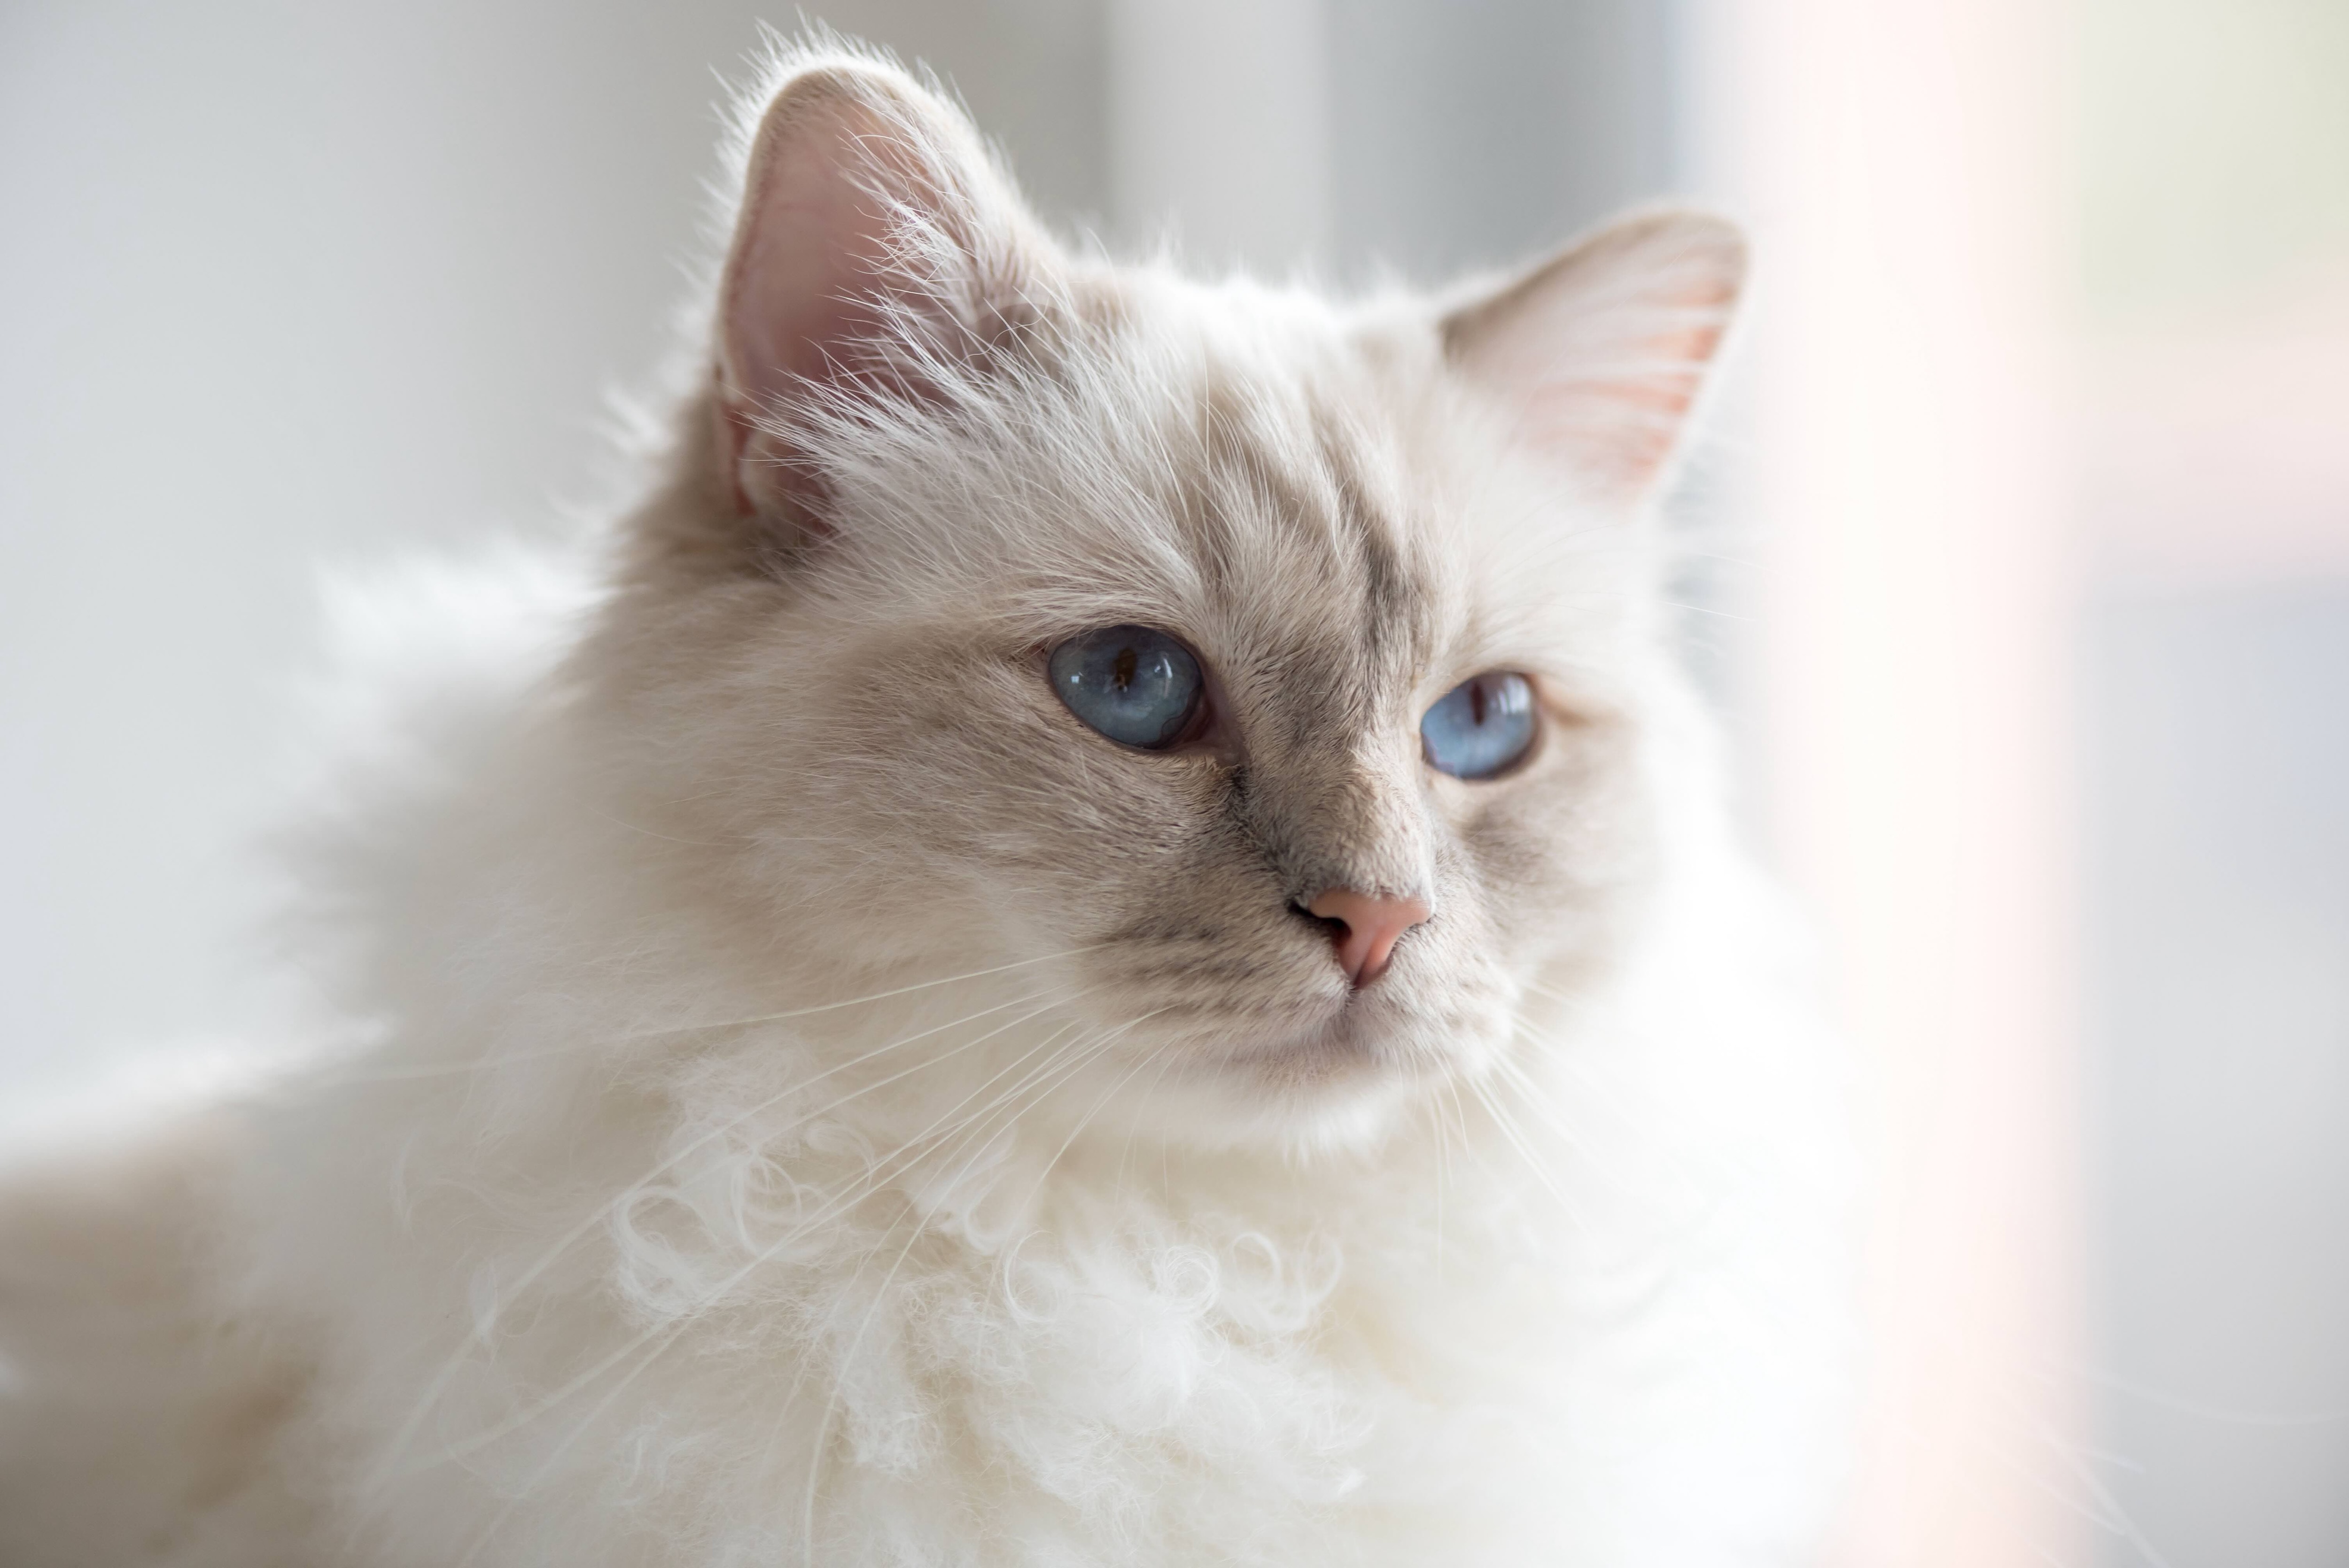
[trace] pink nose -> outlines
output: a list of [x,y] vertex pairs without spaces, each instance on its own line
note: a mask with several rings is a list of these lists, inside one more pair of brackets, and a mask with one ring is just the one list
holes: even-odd
[[1305,907],[1315,917],[1340,922],[1345,930],[1336,938],[1337,957],[1356,990],[1368,985],[1386,968],[1394,944],[1408,930],[1429,918],[1433,911],[1425,901],[1415,897],[1395,898],[1377,897],[1341,888],[1324,891]]

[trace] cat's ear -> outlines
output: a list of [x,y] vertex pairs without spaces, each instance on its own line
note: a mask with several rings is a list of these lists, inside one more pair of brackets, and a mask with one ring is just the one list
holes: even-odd
[[933,397],[985,355],[1015,336],[1036,305],[1039,274],[1053,266],[1053,247],[961,110],[893,66],[837,53],[802,63],[774,93],[750,142],[742,201],[719,294],[713,407],[721,484],[737,511],[802,534],[827,530],[821,481],[810,472],[792,422],[823,400]]
[[1566,467],[1584,488],[1608,499],[1633,499],[1655,483],[1675,449],[1741,293],[1747,253],[1740,231],[1723,219],[1697,212],[1669,211],[1636,215],[1603,229],[1494,290],[1451,311],[1440,324],[1446,355],[1458,372],[1499,399],[1515,417],[1520,438],[1544,458]]

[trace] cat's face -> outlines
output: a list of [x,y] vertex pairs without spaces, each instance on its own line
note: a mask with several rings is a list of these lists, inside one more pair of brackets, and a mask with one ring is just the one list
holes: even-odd
[[[1702,220],[1652,222],[1448,314],[1418,301],[1340,311],[1303,294],[1216,288],[1065,259],[1035,233],[954,116],[897,77],[849,67],[788,83],[761,131],[721,305],[719,366],[704,448],[657,514],[607,655],[682,824],[727,851],[697,865],[796,968],[930,976],[1006,965],[1114,1070],[1147,1079],[1170,1118],[1211,1135],[1308,1137],[1368,1125],[1379,1108],[1506,1050],[1527,982],[1562,961],[1598,959],[1637,898],[1651,841],[1641,722],[1660,670],[1646,615],[1650,552],[1635,506],[1688,400],[1728,283],[1689,263],[1733,251]],[[1674,298],[1636,293],[1627,326],[1589,324],[1644,266]],[[1551,374],[1580,331],[1588,352],[1579,378]]]

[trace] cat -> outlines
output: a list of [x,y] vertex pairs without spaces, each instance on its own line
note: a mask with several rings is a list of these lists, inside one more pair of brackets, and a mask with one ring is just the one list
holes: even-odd
[[1733,842],[1709,720],[1672,656],[1658,506],[1744,281],[1744,246],[1723,220],[1670,209],[1632,215],[1515,274],[1355,300],[1111,259],[1054,239],[943,90],[874,51],[823,35],[778,48],[730,148],[728,242],[638,504],[605,530],[395,573],[342,606],[316,802],[294,847],[304,960],[328,998],[333,1041],[257,1092],[13,1171],[0,1202],[0,1559],[13,1565],[905,1564],[1768,1564],[1806,1560],[1843,1463],[1850,1197],[1834,1047],[1811,1003],[1801,931]]

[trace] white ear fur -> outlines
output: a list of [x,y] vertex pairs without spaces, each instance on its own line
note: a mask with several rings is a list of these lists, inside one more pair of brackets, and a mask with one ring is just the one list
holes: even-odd
[[1635,496],[1654,483],[1671,456],[1733,313],[1745,273],[1746,248],[1738,229],[1721,218],[1695,212],[1662,211],[1628,217],[1588,237],[1493,292],[1451,312],[1441,324],[1446,352],[1456,369],[1516,413],[1522,439],[1600,495],[1619,499]]
[[935,372],[999,337],[1025,313],[1030,280],[1053,250],[962,112],[900,70],[864,57],[835,55],[803,64],[771,98],[751,142],[741,208],[719,293],[716,354],[718,448],[740,511],[777,514],[821,531],[820,503],[797,459],[789,422],[794,403],[822,391],[855,397],[919,396],[926,369]]

